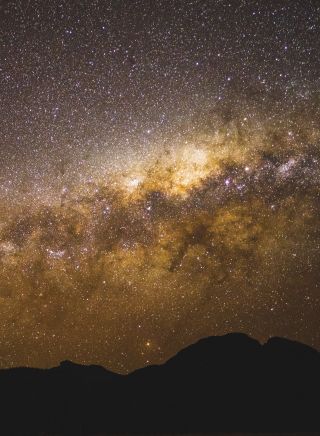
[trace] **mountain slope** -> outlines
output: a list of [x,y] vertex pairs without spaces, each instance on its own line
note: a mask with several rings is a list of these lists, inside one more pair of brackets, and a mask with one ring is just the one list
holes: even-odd
[[320,431],[319,405],[320,377],[320,356],[316,350],[299,343],[279,338],[273,338],[263,345],[243,334],[229,334],[224,336],[206,338],[183,350],[162,365],[142,368],[126,376],[113,373],[99,366],[85,366],[66,361],[61,363],[59,367],[44,370],[27,368],[0,370],[0,386],[1,392],[0,409],[2,413],[0,429],[3,434],[29,434],[36,434],[41,431],[69,434],[91,434],[98,431],[135,433],[156,432],[173,432],[252,431]]

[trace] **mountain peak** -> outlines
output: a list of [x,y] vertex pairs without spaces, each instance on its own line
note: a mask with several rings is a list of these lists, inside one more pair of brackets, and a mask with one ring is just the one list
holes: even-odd
[[[222,336],[204,338],[184,349],[162,365],[143,368],[126,376],[113,373],[102,367],[93,365],[86,366],[67,360],[62,361],[58,367],[42,371],[24,368],[0,371],[0,385],[2,392],[0,403],[6,434],[24,434],[27,421],[29,434],[37,434],[45,429],[56,432],[55,422],[59,421],[60,428],[71,429],[76,421],[80,428],[92,429],[91,434],[99,432],[108,434],[119,433],[188,433],[213,433],[221,430],[231,432],[256,431],[263,432],[320,431],[320,423],[318,394],[320,390],[320,354],[312,348],[297,342],[281,338],[271,338],[263,345],[254,339],[242,333],[233,333]],[[52,427],[42,428],[42,422],[51,423]],[[27,418],[16,420],[17,414]],[[16,433],[11,431],[12,425],[16,425]]]

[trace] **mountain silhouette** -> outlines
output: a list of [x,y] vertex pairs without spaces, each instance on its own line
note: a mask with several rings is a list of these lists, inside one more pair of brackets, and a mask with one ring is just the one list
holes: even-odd
[[320,356],[316,350],[300,343],[281,338],[272,338],[262,345],[257,341],[243,334],[234,333],[223,336],[206,338],[182,350],[162,365],[154,365],[139,369],[127,375],[119,375],[97,365],[81,365],[68,361],[61,362],[60,366],[49,369],[17,368],[0,370],[1,410],[0,434],[9,435],[65,434],[70,435],[129,433],[184,433],[249,431],[247,432],[316,432],[320,431]]

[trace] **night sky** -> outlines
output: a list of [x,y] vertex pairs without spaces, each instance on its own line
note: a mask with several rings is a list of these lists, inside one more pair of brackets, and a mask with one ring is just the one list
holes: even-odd
[[49,367],[66,358],[81,363],[97,363],[123,373],[152,363],[161,363],[183,347],[202,337],[240,331],[263,341],[274,335],[297,339],[320,349],[320,4],[318,0],[177,0],[1,1],[0,10],[0,367],[25,366]]

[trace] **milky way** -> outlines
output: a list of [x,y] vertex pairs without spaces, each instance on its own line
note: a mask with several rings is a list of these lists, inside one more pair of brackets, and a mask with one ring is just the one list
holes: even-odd
[[201,337],[235,331],[245,332],[263,341],[274,334],[296,339],[320,348],[320,259],[319,194],[320,182],[319,7],[316,2],[208,1],[179,1],[81,2],[81,6],[65,2],[15,2],[1,5],[1,33],[3,48],[1,56],[0,229],[0,366],[27,365],[49,367],[66,358],[84,363],[98,363],[120,372],[163,361],[178,350]]

